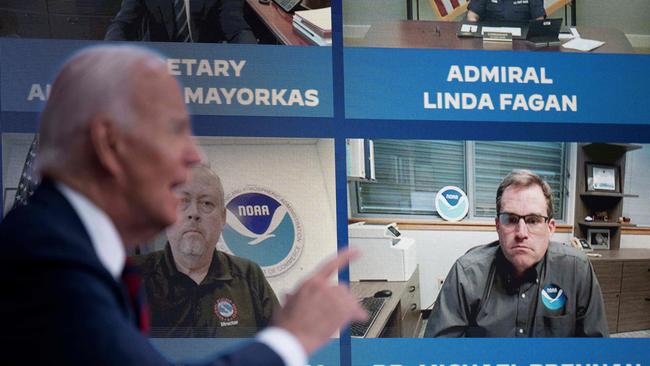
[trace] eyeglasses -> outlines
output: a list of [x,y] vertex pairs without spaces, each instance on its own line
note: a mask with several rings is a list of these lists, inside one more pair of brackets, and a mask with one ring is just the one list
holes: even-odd
[[538,232],[544,229],[546,223],[551,219],[545,216],[533,214],[520,216],[512,213],[504,212],[497,215],[500,224],[507,229],[510,230],[514,229],[518,226],[519,222],[523,219],[529,231],[534,231]]

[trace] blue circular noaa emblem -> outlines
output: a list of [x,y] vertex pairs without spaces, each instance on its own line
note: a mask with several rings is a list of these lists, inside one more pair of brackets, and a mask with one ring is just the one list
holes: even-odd
[[444,220],[451,221],[458,221],[464,218],[468,212],[469,208],[468,198],[463,190],[455,186],[446,186],[439,190],[435,199],[435,207],[437,212]]
[[555,284],[552,283],[547,285],[543,288],[541,292],[542,302],[547,309],[554,311],[563,308],[567,300],[567,297],[562,288]]
[[298,260],[303,248],[303,231],[302,226],[290,203],[265,187],[249,187],[232,193],[226,201],[226,224],[222,234],[223,242],[227,250],[235,255],[249,259],[260,265],[266,276],[275,276],[285,272]]
[[217,317],[222,321],[229,321],[235,319],[237,316],[237,308],[235,304],[231,300],[227,298],[220,298],[215,301],[214,308],[214,312]]

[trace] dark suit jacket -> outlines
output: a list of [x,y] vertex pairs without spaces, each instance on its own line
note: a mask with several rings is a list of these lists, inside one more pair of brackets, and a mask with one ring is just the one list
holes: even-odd
[[[173,0],[123,0],[120,10],[107,29],[105,40],[154,41],[173,41],[176,29],[173,5]],[[245,20],[243,13],[244,0],[190,0],[191,22],[194,41],[212,43],[225,41],[231,43],[256,43],[256,39],[250,27]]]
[[[72,207],[51,181],[45,180],[32,197],[28,205],[12,210],[0,225],[0,315],[3,319],[0,334],[0,357],[2,364],[95,365],[165,365],[169,362],[154,349],[136,327],[132,309],[129,307],[124,287],[114,279],[100,262],[91,243],[89,236]],[[252,341],[238,350],[209,361],[213,365],[283,365],[281,359],[265,345]]]

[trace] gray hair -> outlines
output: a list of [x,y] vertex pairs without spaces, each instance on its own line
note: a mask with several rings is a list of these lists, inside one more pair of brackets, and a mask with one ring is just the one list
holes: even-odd
[[533,185],[537,185],[541,188],[545,198],[547,207],[547,215],[549,218],[553,218],[554,206],[553,208],[552,190],[549,184],[538,175],[528,170],[514,170],[503,179],[498,188],[496,198],[496,206],[497,214],[501,213],[501,202],[503,193],[507,188],[512,186],[519,187],[528,187]]
[[166,67],[162,58],[157,54],[144,48],[120,45],[121,46],[96,46],[82,50],[71,57],[60,70],[52,87],[49,99],[40,117],[40,148],[37,165],[39,171],[54,170],[61,170],[65,167],[75,169],[84,163],[83,145],[89,142],[84,132],[93,117],[102,113],[109,115],[119,127],[126,128],[131,125],[135,116],[130,100],[132,96],[131,80],[137,66],[152,68]]
[[208,162],[203,161],[193,166],[191,171],[194,172],[200,170],[204,171],[214,178],[215,180],[214,188],[217,190],[217,197],[219,201],[218,204],[219,209],[223,209],[225,206],[225,198],[223,186],[220,178],[218,174],[213,170]]

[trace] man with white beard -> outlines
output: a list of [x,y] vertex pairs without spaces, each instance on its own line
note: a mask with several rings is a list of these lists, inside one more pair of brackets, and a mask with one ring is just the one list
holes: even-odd
[[191,179],[177,190],[180,200],[177,223],[166,230],[168,242],[163,250],[134,258],[134,262],[141,268],[151,312],[151,336],[156,337],[250,337],[269,324],[273,313],[280,306],[276,296],[259,266],[251,261],[216,250],[216,246],[225,224],[226,214],[223,188],[219,177],[204,163],[191,168]]

